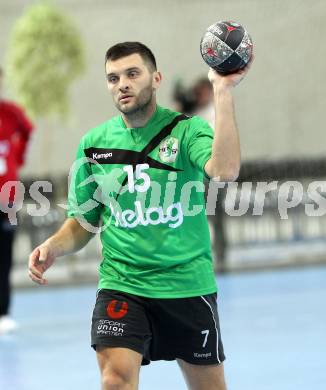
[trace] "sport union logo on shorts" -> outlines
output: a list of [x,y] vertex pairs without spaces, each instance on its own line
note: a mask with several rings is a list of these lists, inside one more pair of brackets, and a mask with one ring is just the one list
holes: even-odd
[[159,148],[159,157],[163,162],[168,163],[173,163],[176,159],[178,151],[178,139],[172,136],[165,139],[160,143]]

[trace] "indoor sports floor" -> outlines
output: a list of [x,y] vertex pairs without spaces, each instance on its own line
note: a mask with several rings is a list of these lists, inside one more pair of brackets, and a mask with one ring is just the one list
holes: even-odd
[[[220,275],[218,279],[220,288],[219,306],[223,340],[227,359],[225,363],[228,390],[326,390],[326,267],[287,269],[262,272]],[[32,289],[17,291],[14,297],[13,314],[20,324],[20,330],[15,334],[0,337],[0,390],[95,390],[100,388],[98,371],[94,353],[89,346],[89,335],[90,317],[96,290],[95,286],[64,288],[36,287]],[[158,362],[141,369],[140,390],[181,390],[186,389],[181,375],[175,362]]]

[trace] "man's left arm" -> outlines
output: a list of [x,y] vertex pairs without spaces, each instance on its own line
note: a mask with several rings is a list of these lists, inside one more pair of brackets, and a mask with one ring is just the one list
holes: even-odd
[[22,109],[20,107],[16,107],[15,113],[17,124],[17,129],[15,142],[16,146],[15,148],[16,153],[16,157],[19,168],[24,164],[27,146],[33,130],[33,125]]
[[210,69],[208,76],[213,86],[214,96],[215,118],[215,124],[214,137],[211,156],[205,165],[205,171],[208,176],[222,182],[233,181],[237,179],[240,169],[241,156],[240,149],[240,142],[238,129],[236,124],[234,104],[234,99],[232,94],[232,90],[246,75],[253,61],[253,57],[244,69],[229,75],[219,75],[215,70]]

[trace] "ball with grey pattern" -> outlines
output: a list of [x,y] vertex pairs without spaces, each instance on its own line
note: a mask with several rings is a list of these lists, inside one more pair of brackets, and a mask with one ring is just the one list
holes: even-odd
[[220,21],[208,27],[208,28],[202,38],[200,44],[200,50],[202,57],[207,64],[221,74],[228,74],[236,72],[245,67],[251,58],[253,46],[252,40],[248,32],[241,24],[230,21]]

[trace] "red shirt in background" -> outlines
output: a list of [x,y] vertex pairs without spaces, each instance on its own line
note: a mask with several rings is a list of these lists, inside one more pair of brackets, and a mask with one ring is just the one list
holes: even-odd
[[[18,180],[18,170],[24,165],[26,148],[33,128],[32,124],[26,116],[23,110],[15,104],[7,101],[0,100],[0,190],[7,181],[14,181]],[[12,201],[14,197],[13,190],[10,197],[10,201]]]

